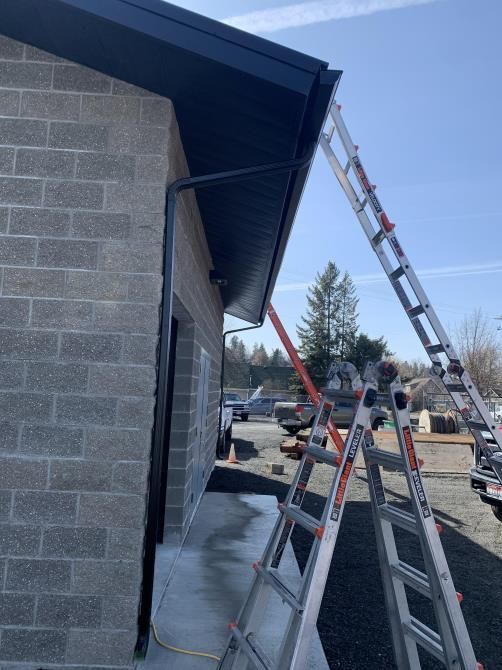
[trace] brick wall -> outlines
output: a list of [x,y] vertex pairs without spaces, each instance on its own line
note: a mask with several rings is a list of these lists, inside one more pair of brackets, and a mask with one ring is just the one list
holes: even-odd
[[[22,662],[24,666],[130,666],[135,642],[148,469],[156,378],[156,351],[161,283],[165,185],[184,164],[171,102],[0,36],[0,619],[0,665]],[[182,204],[180,246],[194,247],[189,256],[210,263],[193,195]],[[190,307],[196,330],[221,326],[221,305],[213,288],[211,298],[220,314],[210,315],[211,305],[197,306],[200,295],[189,279],[177,275],[178,291]],[[216,404],[211,390],[211,426]]]

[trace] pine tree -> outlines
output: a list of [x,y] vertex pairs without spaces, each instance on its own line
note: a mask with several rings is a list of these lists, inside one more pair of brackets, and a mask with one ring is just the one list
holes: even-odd
[[344,360],[354,344],[358,328],[357,323],[357,319],[358,315],[356,311],[358,302],[355,286],[348,272],[345,272],[337,287],[338,307],[336,311],[337,341],[338,349],[337,353],[339,356],[340,360]]
[[305,316],[300,317],[304,325],[297,327],[297,333],[300,341],[299,352],[308,371],[315,385],[320,386],[325,378],[330,363],[338,357],[339,351],[339,330],[337,324],[337,313],[339,306],[339,280],[340,272],[335,263],[330,261],[322,273],[318,273],[314,284],[309,287],[307,296],[308,308]]
[[250,357],[249,361],[251,365],[258,366],[264,366],[268,365],[269,361],[268,354],[263,343],[255,343],[253,347],[253,351]]
[[388,349],[388,345],[383,336],[379,338],[373,339],[364,333],[360,333],[354,340],[351,347],[347,352],[346,359],[353,363],[362,375],[365,367],[368,362],[377,362],[392,354]]
[[247,386],[248,382],[249,371],[248,354],[244,342],[234,334],[225,348],[225,367],[224,382],[227,387],[242,388]]
[[269,360],[269,366],[283,367],[291,365],[289,360],[284,353],[280,348],[276,348],[272,350]]
[[226,347],[226,352],[227,358],[235,362],[242,363],[247,363],[248,357],[246,347],[242,339],[238,338],[239,337],[234,334],[230,340],[229,346]]

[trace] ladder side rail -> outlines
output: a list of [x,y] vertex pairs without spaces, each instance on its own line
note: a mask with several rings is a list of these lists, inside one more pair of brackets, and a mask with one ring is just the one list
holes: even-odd
[[[422,343],[426,347],[431,344],[418,318],[410,317],[408,311],[413,307],[398,278],[394,281],[391,277],[393,267],[385,251],[381,245],[373,243],[376,233],[367,213],[363,208],[353,186],[324,135],[320,139],[320,144],[333,171],[348,199],[358,219],[386,274],[389,278],[398,298],[406,312]],[[427,351],[430,359],[434,365],[442,367],[441,359],[435,354]],[[464,408],[468,406],[463,403]]]
[[391,565],[398,563],[399,559],[392,523],[380,516],[380,507],[387,504],[386,496],[378,463],[371,463],[368,458],[366,450],[375,446],[371,430],[367,430],[363,447],[371,506],[375,532],[377,549],[385,601],[391,631],[396,667],[402,670],[420,670],[421,666],[416,641],[409,636],[405,635],[402,623],[410,621],[411,617],[404,583],[395,577],[392,572]]
[[[255,573],[251,586],[236,621],[237,625],[231,628],[224,657],[226,665],[222,663],[219,667],[223,670],[227,668],[234,670],[247,670],[249,659],[249,654],[245,654],[239,646],[233,648],[234,640],[241,636],[245,638],[251,633],[255,633],[258,629],[272,591],[271,585],[263,580],[258,573]],[[283,514],[279,514],[259,563],[262,568],[278,568],[294,526]],[[315,461],[304,454],[300,462],[283,505],[301,506]],[[307,444],[318,444],[322,441],[333,407],[326,399],[322,399],[318,407],[315,420],[311,430]],[[233,656],[229,654],[229,650],[234,651]]]
[[399,379],[391,384],[390,394],[391,406],[396,428],[399,447],[406,466],[404,470],[411,496],[411,501],[415,514],[424,561],[433,596],[432,601],[440,631],[440,635],[443,645],[444,659],[448,670],[474,670],[478,665],[457,596],[431,508],[420,472],[418,457],[415,450],[406,398]]
[[[328,142],[325,136],[321,136],[320,142],[330,165],[349,200],[362,226],[364,231],[393,287],[429,357],[435,368],[442,370],[442,379],[447,388],[452,382],[451,377],[442,367],[442,363],[438,355],[428,350],[431,343],[418,317],[413,317],[408,313],[412,306],[400,282],[391,278],[393,268],[384,249],[379,245],[374,244],[375,231],[365,210],[360,208],[361,204],[351,183]],[[461,379],[465,387],[466,394],[468,394],[494,440],[499,450],[502,450],[502,435],[496,428],[485,404],[467,372],[463,370]],[[448,391],[459,411],[468,421],[471,415],[470,409],[459,392],[450,390]],[[467,424],[470,430],[482,450],[489,458],[493,455],[493,451],[482,435],[480,430],[474,429]],[[500,479],[500,468],[495,471]]]
[[330,488],[323,515],[325,522],[324,530],[316,551],[311,553],[312,559],[305,568],[298,599],[305,604],[302,616],[292,611],[288,626],[288,632],[283,641],[279,655],[276,670],[304,670],[307,666],[307,662],[310,645],[315,629],[330,567],[333,553],[343,515],[348,489],[353,472],[355,461],[364,438],[364,432],[370,421],[371,409],[377,396],[377,385],[373,382],[366,382],[349,433],[343,455],[342,461]]
[[[274,528],[260,561],[263,567],[272,567],[277,568],[292,530],[292,525],[288,524],[283,514],[279,514]],[[315,462],[305,454],[303,454],[283,504],[288,505],[301,506]],[[333,408],[332,404],[323,399],[319,404],[314,422],[309,435],[307,446],[319,443],[324,435],[327,423]]]
[[[272,591],[271,585],[267,583],[255,571],[252,582],[240,611],[236,619],[237,627],[231,627],[229,637],[226,644],[226,651],[218,667],[221,670],[247,670],[249,666],[249,655],[242,650],[241,645],[236,645],[235,641],[240,641],[240,636],[246,637],[250,631],[255,631],[259,626],[261,616],[265,610]],[[288,540],[292,531],[292,527],[284,515],[279,514],[277,518],[273,529],[259,563],[265,567],[270,566],[275,559],[278,567]],[[306,474],[305,468],[309,467],[304,455],[299,464],[287,496],[286,501],[291,499],[301,477]],[[277,551],[280,545],[281,550]]]
[[[301,466],[298,469],[287,496],[283,504],[286,506],[291,505],[300,508],[303,501],[311,474],[315,464],[315,460],[306,453],[302,456]],[[324,398],[320,402],[313,425],[311,429],[307,443],[307,446],[320,446],[324,437],[325,432],[333,410],[333,403]],[[289,524],[281,513],[280,518],[284,525],[282,531],[274,547],[269,564],[273,568],[278,568],[284,550],[292,532],[294,524]]]
[[[352,169],[370,207],[401,268],[418,300],[431,327],[440,342],[445,354],[451,363],[460,365],[460,360],[448,336],[441,323],[393,230],[394,226],[390,223],[384,210],[372,187],[360,160],[355,146],[351,138],[337,104],[333,104],[330,113]],[[502,450],[502,437],[497,433],[491,416],[487,408],[469,374],[462,368],[461,380],[476,409],[487,426],[499,448]],[[431,360],[434,364],[442,367],[440,360]],[[444,380],[446,384],[451,382],[447,373]]]
[[[307,371],[275,310],[271,303],[270,303],[267,309],[267,313],[279,337],[289,356],[291,361],[313,403],[317,409],[320,401],[319,393],[313,383]],[[344,441],[331,418],[328,424],[328,431],[340,454],[344,447]]]
[[[399,299],[418,335],[424,347],[427,348],[431,343],[418,318],[408,315],[412,305],[401,284],[399,279],[393,280],[391,276],[394,269],[384,249],[379,243],[375,244],[374,240],[376,235],[374,227],[366,211],[361,207],[361,203],[352,184],[325,136],[321,136],[320,144],[332,169],[348,199],[365,233],[367,238],[375,252]],[[440,358],[435,354],[427,351],[431,362],[436,366],[443,367]],[[383,231],[380,240],[385,236]]]

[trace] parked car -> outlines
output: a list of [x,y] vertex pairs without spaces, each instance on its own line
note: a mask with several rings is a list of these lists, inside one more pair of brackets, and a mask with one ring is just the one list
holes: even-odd
[[249,405],[248,401],[242,400],[239,394],[227,392],[228,393],[224,393],[224,406],[231,408],[233,412],[233,416],[237,416],[243,421],[247,421],[249,416]]
[[[312,426],[315,418],[316,407],[311,403],[301,403],[279,402],[275,404],[274,415],[278,422],[278,426],[293,435],[303,428],[307,428]],[[348,397],[335,400],[332,418],[337,427],[344,428],[349,427],[352,421],[355,405],[357,401],[352,397]],[[387,412],[379,408],[374,407],[371,411],[371,426],[373,430],[377,430],[388,418]]]
[[275,404],[279,402],[287,401],[287,398],[278,396],[276,397],[260,397],[249,401],[249,415],[260,415],[271,416],[273,412]]
[[[490,505],[494,516],[502,523],[502,486],[494,472],[476,444],[473,449],[474,453],[474,464],[470,471],[470,480],[473,491],[479,495],[481,501]],[[493,439],[489,433],[483,432],[483,437],[490,443],[494,443]],[[497,428],[502,431],[502,424]]]

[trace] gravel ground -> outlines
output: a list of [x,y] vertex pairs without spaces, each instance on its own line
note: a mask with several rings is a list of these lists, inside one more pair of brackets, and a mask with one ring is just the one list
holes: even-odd
[[[348,670],[375,670],[395,668],[379,572],[371,514],[364,471],[360,470],[358,477],[353,479],[318,622],[318,628],[330,668]],[[444,527],[442,539],[456,588],[465,595],[462,607],[478,660],[483,663],[485,670],[502,670],[502,636],[500,632],[502,616],[502,525],[470,490],[468,476],[427,474],[425,481],[436,518]],[[233,440],[241,465],[231,465],[218,461],[208,486],[209,491],[244,492],[275,495],[279,500],[284,499],[298,463],[280,453],[279,444],[287,435],[270,419],[252,418],[246,423],[235,420],[233,426]],[[314,470],[304,504],[305,511],[320,517],[333,470],[319,463]],[[418,542],[415,537],[398,530],[398,546],[401,557],[420,568]],[[389,500],[406,508],[405,492],[402,475],[385,472],[384,478]],[[293,532],[293,545],[301,570],[305,564],[311,544],[311,536],[300,528]],[[425,622],[432,623],[430,602],[414,593],[410,593],[411,612]],[[285,475],[278,476],[267,473],[266,464],[271,461],[285,464]],[[424,654],[422,667],[427,670],[444,666]]]

